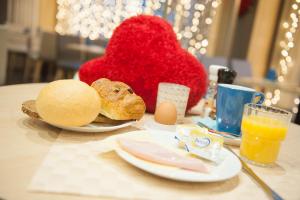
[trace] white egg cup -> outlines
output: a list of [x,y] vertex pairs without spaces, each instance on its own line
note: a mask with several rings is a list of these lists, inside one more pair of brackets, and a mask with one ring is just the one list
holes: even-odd
[[176,125],[167,125],[161,124],[155,121],[154,116],[153,118],[149,118],[149,119],[145,121],[143,128],[147,130],[154,130],[167,131],[172,132],[176,131]]

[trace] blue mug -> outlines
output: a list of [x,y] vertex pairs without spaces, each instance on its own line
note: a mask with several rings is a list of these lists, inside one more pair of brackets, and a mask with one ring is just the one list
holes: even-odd
[[244,105],[250,103],[262,104],[265,98],[263,93],[257,92],[251,88],[241,86],[228,84],[218,84],[217,92],[216,107],[217,110],[216,115],[217,130],[230,133],[237,136],[241,136],[241,122],[243,113]]

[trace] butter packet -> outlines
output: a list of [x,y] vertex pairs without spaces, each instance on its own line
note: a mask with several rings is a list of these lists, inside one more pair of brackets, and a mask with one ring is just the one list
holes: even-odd
[[175,138],[178,142],[178,147],[183,148],[187,151],[193,155],[203,158],[216,163],[217,164],[221,163],[224,159],[224,155],[223,155],[221,150],[223,146],[224,141],[222,137],[215,134],[211,133],[205,128],[200,127],[196,125],[178,125],[176,128],[176,134]]

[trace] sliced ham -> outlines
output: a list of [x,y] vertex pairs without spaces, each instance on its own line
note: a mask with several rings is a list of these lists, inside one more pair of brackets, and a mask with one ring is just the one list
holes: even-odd
[[202,161],[196,158],[181,156],[176,153],[157,144],[151,142],[134,140],[135,139],[124,138],[120,138],[119,137],[118,142],[121,148],[125,151],[141,159],[152,162],[165,165],[176,167],[184,169],[189,170],[205,173],[208,173],[208,169],[205,166]]

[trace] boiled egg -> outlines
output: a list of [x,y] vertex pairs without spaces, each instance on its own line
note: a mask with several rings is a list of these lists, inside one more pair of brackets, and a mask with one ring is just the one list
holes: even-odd
[[156,108],[154,116],[155,121],[161,124],[168,125],[173,125],[176,123],[177,117],[177,110],[175,104],[171,102],[167,101],[159,103],[157,107]]

